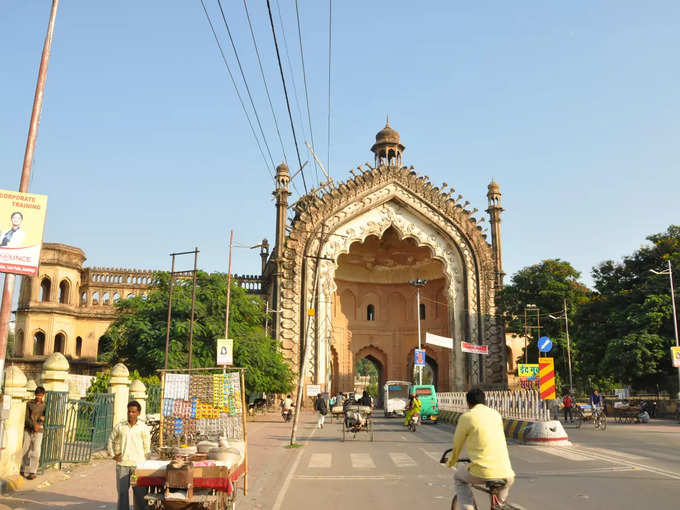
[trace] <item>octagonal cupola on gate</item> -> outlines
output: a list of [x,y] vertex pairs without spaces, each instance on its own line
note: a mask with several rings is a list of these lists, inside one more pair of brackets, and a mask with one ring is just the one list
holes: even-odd
[[399,133],[390,126],[388,119],[384,128],[377,133],[375,139],[377,140],[371,149],[375,156],[375,167],[384,166],[402,166],[402,154],[406,147],[401,143]]

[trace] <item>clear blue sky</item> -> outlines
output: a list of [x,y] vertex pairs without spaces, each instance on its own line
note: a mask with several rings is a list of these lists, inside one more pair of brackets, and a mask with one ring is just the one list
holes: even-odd
[[[486,208],[486,186],[492,176],[500,183],[506,211],[503,218],[504,265],[507,273],[555,256],[570,261],[590,284],[590,268],[605,259],[625,256],[644,243],[644,237],[679,222],[680,154],[678,123],[680,116],[680,2],[428,2],[335,0],[333,16],[332,113],[330,171],[335,179],[347,178],[349,169],[373,159],[369,149],[388,112],[407,149],[403,159],[438,185],[445,180],[481,211]],[[108,2],[61,0],[30,191],[50,195],[45,241],[73,244],[86,251],[88,265],[168,269],[170,252],[200,248],[199,265],[207,271],[226,270],[226,236],[234,227],[238,244],[256,244],[264,237],[274,240],[273,182],[260,155],[217,50],[198,0],[159,0]],[[0,188],[17,189],[38,68],[51,2],[47,0],[5,0],[0,21]],[[314,137],[321,159],[327,160],[328,1],[302,0],[300,4]],[[222,0],[275,162],[283,158],[258,70],[242,2]],[[296,160],[264,0],[247,1],[290,164]],[[293,0],[279,0],[300,105],[305,105]],[[234,270],[239,273],[259,272],[257,251],[235,250]],[[300,141],[307,138],[306,111],[298,111],[282,41],[284,62]],[[214,18],[231,66],[241,80],[220,18]],[[216,0],[205,0],[212,15],[218,15]],[[308,183],[316,180],[312,164],[307,166]],[[281,39],[275,0],[271,0]],[[312,157],[301,147],[303,161]]]

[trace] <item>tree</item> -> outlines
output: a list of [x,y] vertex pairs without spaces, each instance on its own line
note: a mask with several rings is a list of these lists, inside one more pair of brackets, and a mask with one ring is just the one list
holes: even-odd
[[[525,309],[528,304],[536,305],[540,314],[541,336],[549,336],[553,341],[554,347],[550,355],[556,358],[556,369],[562,381],[568,381],[566,358],[566,339],[563,317],[564,301],[566,297],[569,326],[573,328],[573,317],[577,307],[588,300],[590,293],[589,289],[578,281],[580,274],[569,262],[558,259],[547,259],[538,264],[526,267],[514,274],[511,280],[511,284],[504,287],[499,298],[499,305],[506,327],[506,331],[521,335],[525,335]],[[527,346],[528,362],[537,362],[538,354],[536,345],[538,329],[528,329],[529,339]],[[527,315],[527,326],[537,326],[537,318],[535,312]],[[550,319],[549,314],[563,319]]]
[[590,374],[596,383],[613,378],[621,383],[630,384],[635,388],[656,391],[656,385],[671,391],[676,387],[676,369],[672,369],[669,348],[675,343],[668,277],[654,274],[650,270],[666,270],[668,259],[672,263],[676,282],[680,263],[680,226],[670,225],[667,231],[646,237],[650,244],[642,247],[629,256],[624,257],[621,262],[605,261],[593,269],[596,295],[579,310],[577,322],[577,336],[582,357],[584,373]]
[[[169,295],[169,273],[159,272],[154,275],[155,284],[146,297],[135,297],[120,300],[117,304],[118,317],[104,336],[104,360],[112,363],[123,361],[131,371],[135,369],[143,376],[151,375],[164,365],[167,312]],[[274,340],[267,336],[262,327],[265,315],[262,302],[237,285],[232,285],[230,307],[229,338],[234,339],[234,365],[246,368],[246,387],[249,392],[266,392],[283,393],[292,390],[293,373]],[[215,366],[216,340],[224,335],[224,315],[226,299],[227,279],[225,274],[198,272],[196,294],[192,362],[192,367],[206,367]],[[173,290],[173,307],[170,334],[168,368],[185,368],[188,361],[188,343],[190,326],[192,285],[190,280],[176,280]]]

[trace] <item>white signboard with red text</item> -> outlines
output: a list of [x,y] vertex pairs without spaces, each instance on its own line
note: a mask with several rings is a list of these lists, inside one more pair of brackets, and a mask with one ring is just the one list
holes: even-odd
[[463,352],[472,353],[477,354],[488,355],[488,345],[478,345],[463,341],[461,344],[461,348]]
[[0,272],[34,276],[38,274],[47,204],[47,196],[34,194],[0,190]]

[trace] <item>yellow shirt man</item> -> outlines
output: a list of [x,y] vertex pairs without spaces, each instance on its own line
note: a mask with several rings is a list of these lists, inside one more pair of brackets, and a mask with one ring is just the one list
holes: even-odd
[[506,479],[506,485],[497,493],[501,502],[505,501],[515,476],[511,466],[503,425],[502,418],[498,412],[484,405],[485,401],[485,394],[480,389],[472,389],[466,396],[470,410],[460,417],[455,429],[452,453],[448,463],[449,467],[454,467],[465,445],[470,462],[469,469],[456,469],[454,480],[460,508],[464,510],[473,509],[473,499],[470,484],[482,483],[490,479]]
[[135,467],[143,463],[146,459],[150,451],[150,434],[148,426],[140,421],[137,421],[134,425],[130,425],[127,421],[123,421],[114,426],[108,441],[107,448],[109,454],[112,458],[120,454],[120,459],[117,464],[123,466]]

